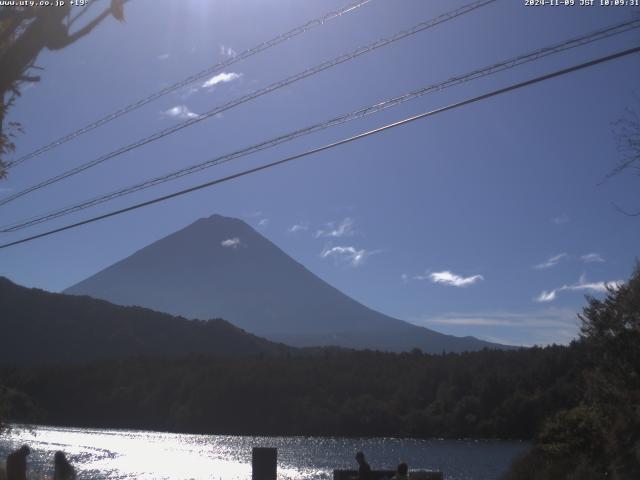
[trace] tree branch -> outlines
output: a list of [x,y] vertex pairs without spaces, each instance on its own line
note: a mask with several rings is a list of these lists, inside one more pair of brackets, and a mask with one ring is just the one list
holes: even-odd
[[[76,32],[68,36],[68,40],[64,47],[76,41],[89,33],[108,16],[112,14],[117,18],[115,13],[114,6],[114,1],[112,0],[112,5],[106,9],[92,21]],[[128,2],[128,0],[124,0],[120,3],[123,5]],[[82,12],[75,17],[74,21],[80,16]]]
[[32,82],[38,82],[41,80],[41,76],[24,75],[19,78],[19,81]]
[[634,212],[629,212],[623,209],[614,202],[612,202],[613,207],[620,213],[621,213],[627,216],[634,217],[640,216],[640,211]]
[[87,5],[83,8],[81,10],[76,16],[70,19],[67,23],[67,27],[69,28],[80,18],[89,11],[90,7],[91,7],[97,3],[97,0],[94,0]]
[[84,36],[88,34],[108,16],[111,12],[110,8],[106,9],[99,15],[93,20],[76,32],[68,36],[62,41],[53,45],[47,45],[48,48],[52,50],[62,49],[73,43]]

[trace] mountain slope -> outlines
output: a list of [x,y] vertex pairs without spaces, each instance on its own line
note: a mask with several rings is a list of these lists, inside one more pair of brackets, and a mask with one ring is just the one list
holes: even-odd
[[417,347],[426,352],[438,353],[444,350],[454,352],[499,346],[470,337],[456,337],[442,334],[392,318],[370,309],[352,299],[320,279],[241,220],[215,215],[203,219],[150,245],[68,289],[64,293],[88,295],[122,305],[138,305],[189,318],[204,318],[221,317],[246,330],[269,339],[298,346],[327,345],[395,351],[404,351]]
[[251,355],[284,353],[292,351],[290,347],[270,342],[247,333],[223,320],[193,321],[138,307],[124,307],[91,298],[51,293],[36,289],[29,289],[15,284],[0,276],[0,363],[20,364],[82,361],[143,355],[177,356],[192,353],[202,353],[220,355]]

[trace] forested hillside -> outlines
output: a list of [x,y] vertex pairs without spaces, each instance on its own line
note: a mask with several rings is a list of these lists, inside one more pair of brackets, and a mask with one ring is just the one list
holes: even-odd
[[252,335],[220,319],[194,321],[137,307],[122,307],[91,298],[57,294],[21,287],[0,276],[1,333],[0,364],[26,364],[68,362],[84,362],[97,359],[116,358],[138,355],[152,355],[173,356],[194,353],[204,353],[224,355],[271,354],[284,353],[291,348]]
[[[245,434],[382,435],[417,436],[531,438],[545,416],[574,404],[581,392],[582,350],[577,346],[538,348],[518,351],[486,351],[464,354],[429,355],[418,352],[404,354],[330,351],[314,356],[218,358],[197,355],[182,359],[152,358],[102,362],[72,366],[54,366],[0,370],[0,376],[8,386],[24,393],[37,407],[36,420],[50,424],[135,428],[210,433]],[[23,417],[14,420],[30,421],[22,405]]]

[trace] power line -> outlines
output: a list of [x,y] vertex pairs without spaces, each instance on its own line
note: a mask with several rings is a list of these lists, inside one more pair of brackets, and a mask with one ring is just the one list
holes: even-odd
[[310,150],[276,161],[246,170],[150,200],[81,221],[8,243],[0,245],[0,249],[20,244],[118,215],[164,201],[257,172],[346,144],[422,119],[509,92],[606,62],[640,52],[640,46],[638,46],[557,71],[499,89],[462,101],[401,120]]
[[163,129],[149,136],[78,166],[4,198],[0,200],[0,206],[5,205],[23,196],[75,175],[115,157],[162,138],[247,102],[343,63],[398,41],[475,10],[497,0],[479,0],[439,16],[433,19],[420,23],[409,29],[401,31],[391,37],[378,40],[366,46],[358,48],[348,53],[305,70],[287,78],[228,102],[194,118],[185,121],[174,126]]
[[24,220],[0,227],[0,233],[13,232],[98,205],[122,196],[128,195],[181,177],[267,149],[306,135],[364,117],[434,92],[513,68],[539,59],[544,57],[617,35],[640,27],[640,19],[615,24],[556,44],[535,50],[465,74],[452,77],[445,81],[427,86],[333,118],[329,120],[308,126],[224,155],[171,172],[94,198]]
[[231,57],[152,94],[107,115],[73,132],[67,134],[43,146],[8,163],[6,169],[11,168],[67,142],[72,140],[83,134],[93,130],[172,92],[220,71],[232,65],[248,58],[324,24],[343,15],[354,11],[373,0],[361,0],[349,4],[338,10],[327,13],[289,31]]

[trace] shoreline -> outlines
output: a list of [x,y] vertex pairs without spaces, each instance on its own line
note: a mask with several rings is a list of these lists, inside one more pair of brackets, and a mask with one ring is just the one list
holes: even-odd
[[224,433],[209,433],[182,431],[160,430],[144,428],[114,427],[67,425],[39,423],[7,423],[8,429],[0,433],[0,440],[9,430],[22,428],[28,431],[29,427],[42,427],[52,429],[79,430],[93,430],[123,432],[138,432],[140,433],[149,432],[161,434],[200,436],[204,437],[209,436],[216,436],[238,438],[250,437],[275,438],[292,438],[301,439],[308,438],[327,439],[370,440],[374,439],[397,440],[442,441],[479,442],[529,443],[533,443],[533,439],[511,438],[473,437],[453,437],[431,436],[417,437],[413,436],[352,435],[327,435],[305,434],[273,434],[251,433],[236,434]]

